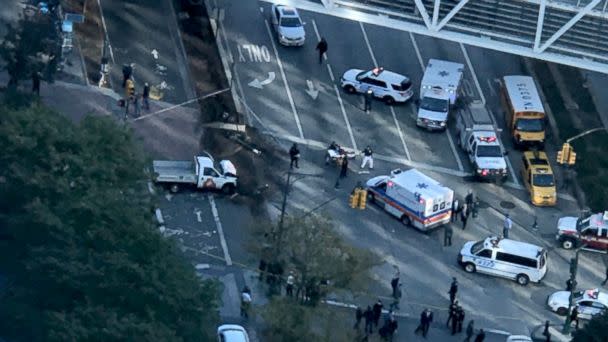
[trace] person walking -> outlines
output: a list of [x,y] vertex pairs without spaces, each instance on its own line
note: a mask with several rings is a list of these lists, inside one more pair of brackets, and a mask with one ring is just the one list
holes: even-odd
[[575,306],[572,311],[571,314],[570,319],[571,317],[571,322],[575,322],[575,327],[578,331],[579,326],[578,311],[577,307]]
[[508,213],[507,215],[506,213],[505,218],[503,225],[503,237],[504,239],[508,239],[509,237],[509,233],[512,228],[512,221]]
[[457,214],[458,214],[460,209],[459,206],[459,201],[456,199],[454,199],[452,203],[452,211],[451,222],[456,222]]
[[394,298],[393,302],[390,304],[389,308],[391,311],[394,310],[399,310],[400,308],[399,306],[400,300],[402,296],[402,285],[403,284],[399,283],[395,291]]
[[465,203],[462,209],[460,215],[461,213],[462,229],[463,230],[465,230],[469,216],[469,209],[468,211],[469,206]]
[[444,246],[450,246],[452,245],[452,241],[453,229],[451,225],[449,224],[445,226],[444,231]]
[[433,320],[433,313],[427,308],[425,308],[421,314],[420,317],[420,322],[418,326],[413,333],[417,334],[420,332],[422,332],[423,337],[426,338],[428,331]]
[[455,301],[456,295],[458,291],[458,286],[456,277],[453,277],[452,284],[451,282],[450,288],[448,292],[450,297],[450,302],[452,305]]
[[457,327],[456,331],[457,333],[461,333],[462,332],[462,328],[465,318],[465,313],[463,308],[461,307],[463,306],[458,305],[456,311],[456,317]]
[[142,95],[142,102],[143,108],[147,111],[150,109],[149,104],[150,85],[146,82],[144,85]]
[[345,154],[345,156],[342,157],[342,161],[339,178],[345,178],[347,177],[348,165],[348,159]]
[[394,298],[396,297],[396,293],[398,286],[400,277],[400,273],[397,267],[395,265],[395,273],[392,278],[390,284],[391,284],[392,292],[392,297]]
[[322,62],[323,55],[327,52],[328,48],[328,45],[325,39],[325,38],[322,37],[320,41],[318,43],[316,47],[316,50],[318,50],[319,56],[319,64],[323,63]]
[[470,320],[465,331],[466,335],[466,336],[463,342],[470,342],[470,340],[473,336],[474,332],[474,320]]
[[373,327],[374,315],[371,306],[368,305],[364,313],[363,312],[363,316],[365,320],[365,334],[369,334],[373,333]]
[[296,169],[297,168],[299,168],[298,162],[299,162],[300,155],[300,151],[296,143],[293,143],[293,144],[289,151],[290,158],[291,162],[290,164],[290,168],[293,168],[295,164]]
[[135,117],[139,116],[140,112],[139,101],[139,93],[138,95],[137,93],[132,96],[133,105],[134,109],[134,113]]
[[125,88],[128,80],[131,78],[133,69],[131,65],[125,64],[124,63],[122,70],[123,78],[122,87]]
[[483,342],[485,338],[485,333],[483,329],[480,329],[480,330],[475,339],[474,342]]
[[601,284],[601,286],[604,286],[608,281],[608,266],[607,264],[605,274],[605,278]]
[[569,278],[566,282],[566,291],[570,292],[574,290],[574,282],[572,278]]
[[290,271],[287,278],[286,283],[286,295],[290,297],[294,296],[293,295],[293,290],[295,282],[295,277],[293,271]]
[[251,291],[247,286],[245,286],[242,291],[241,296],[241,308],[240,313],[241,317],[248,318],[249,316],[249,311],[251,304],[252,300]]
[[356,320],[354,325],[354,329],[357,329],[358,331],[360,323],[364,315],[364,314],[360,306],[357,306],[355,313],[355,318]]
[[32,92],[36,94],[36,96],[40,97],[40,92],[41,76],[39,72],[38,71],[34,71],[33,73],[32,71]]
[[374,168],[373,153],[373,152],[370,146],[368,145],[363,151],[363,158],[361,166],[361,169],[364,169],[367,164],[369,164],[369,168],[372,169]]
[[472,207],[474,198],[473,197],[473,191],[470,189],[469,189],[466,196],[465,197],[465,204],[469,206],[470,207]]
[[372,87],[367,87],[366,91],[364,93],[364,111],[369,114],[371,111],[372,102],[373,96],[373,90],[370,88]]
[[389,329],[388,334],[388,338],[391,342],[394,336],[394,335],[398,329],[398,323],[395,317],[391,317],[389,321],[388,327]]
[[454,313],[454,316],[451,322],[451,335],[455,335],[457,333],[458,321],[458,309],[457,307]]
[[549,330],[550,325],[550,321],[548,319],[545,323],[544,329],[542,335],[545,336],[546,339],[545,340],[546,342],[550,342],[551,340],[551,334]]
[[378,327],[380,318],[382,313],[383,305],[382,301],[379,298],[378,301],[374,304],[373,309],[373,320],[374,326]]
[[455,302],[450,304],[448,312],[449,315],[446,324],[446,326],[449,327],[451,321],[455,320],[457,307],[458,307],[458,301],[456,300]]

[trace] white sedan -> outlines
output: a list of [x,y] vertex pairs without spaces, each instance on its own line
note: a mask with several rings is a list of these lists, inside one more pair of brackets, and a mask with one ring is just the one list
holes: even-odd
[[[583,319],[590,319],[595,315],[600,314],[608,309],[608,295],[605,293],[600,293],[599,289],[592,289],[590,290],[574,292],[574,303],[578,310],[578,318]],[[551,310],[561,315],[566,315],[568,312],[570,291],[557,291],[549,296],[547,300],[547,304]]]
[[287,46],[300,46],[304,45],[305,39],[305,32],[303,24],[298,12],[297,9],[282,5],[272,5],[271,12],[271,21],[274,29],[278,36],[278,39],[281,44]]
[[218,338],[218,342],[250,342],[248,335],[246,331],[242,326],[233,324],[225,324],[218,327],[217,334]]

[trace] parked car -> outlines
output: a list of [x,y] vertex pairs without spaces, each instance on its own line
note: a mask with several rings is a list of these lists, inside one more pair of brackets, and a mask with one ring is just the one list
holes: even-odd
[[[574,292],[574,303],[578,310],[578,317],[581,319],[590,319],[595,315],[603,313],[608,307],[608,294],[599,291],[599,289],[591,289],[589,290]],[[557,291],[549,296],[547,299],[547,304],[550,309],[560,315],[566,315],[568,312],[570,291]]]
[[218,338],[218,342],[249,342],[249,338],[246,330],[242,326],[233,324],[225,324],[218,327],[217,334]]
[[280,5],[273,5],[271,9],[271,23],[278,37],[279,43],[286,46],[302,46],[305,42],[305,32],[303,23],[296,8]]
[[370,88],[373,92],[374,97],[381,99],[388,104],[403,103],[409,100],[413,95],[412,83],[408,77],[378,67],[367,71],[359,69],[351,69],[346,71],[341,78],[341,86],[347,93],[364,93]]

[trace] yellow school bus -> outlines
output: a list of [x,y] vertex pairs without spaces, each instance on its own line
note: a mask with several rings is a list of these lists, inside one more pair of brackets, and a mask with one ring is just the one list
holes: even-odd
[[523,153],[523,163],[522,174],[525,186],[529,191],[532,204],[539,206],[552,206],[556,205],[557,199],[555,180],[549,161],[545,152],[543,151],[527,151]]
[[510,129],[515,145],[519,147],[534,145],[543,148],[545,140],[545,123],[546,117],[544,108],[539,96],[535,83],[532,77],[526,76],[517,76],[514,75],[501,77],[501,98],[506,112],[505,116],[506,124]]

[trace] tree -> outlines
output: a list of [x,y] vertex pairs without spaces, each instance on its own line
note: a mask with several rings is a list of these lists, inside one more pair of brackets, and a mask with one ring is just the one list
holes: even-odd
[[144,172],[148,163],[142,152],[136,147],[132,133],[128,129],[117,126],[110,118],[87,117],[78,126],[56,113],[41,106],[18,110],[0,108],[0,166],[0,275],[7,279],[6,286],[0,288],[0,330],[9,341],[137,341],[141,340],[210,341],[218,319],[218,285],[211,281],[201,281],[173,243],[160,235],[153,220],[151,198],[146,188],[147,177]]
[[33,72],[39,72],[45,70],[46,78],[50,80],[56,70],[58,56],[60,52],[60,42],[59,31],[54,22],[54,16],[38,14],[30,17],[23,17],[15,24],[9,25],[7,33],[0,45],[0,57],[5,63],[4,69],[9,73],[9,86],[17,86],[20,80],[29,79]]
[[608,312],[604,312],[603,314],[596,316],[592,319],[582,328],[576,331],[574,335],[573,342],[603,342],[608,341]]

